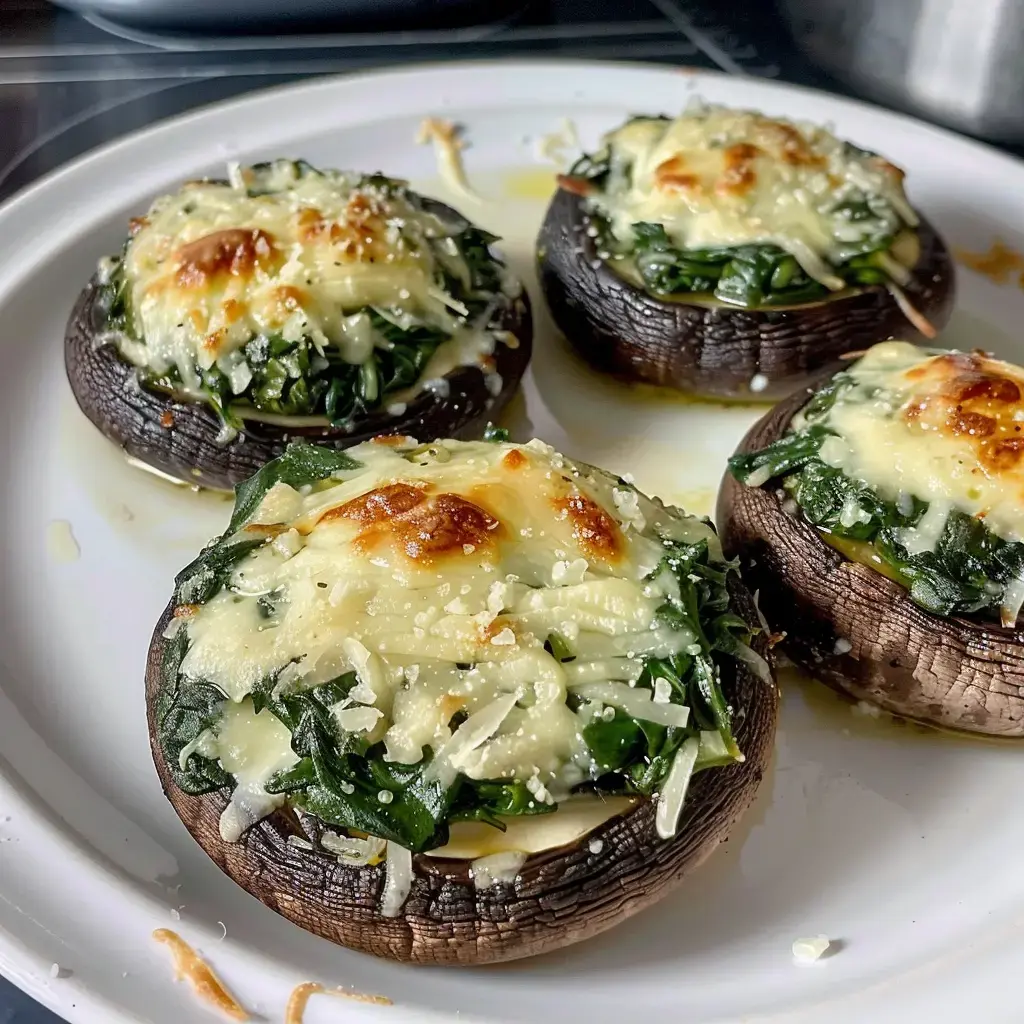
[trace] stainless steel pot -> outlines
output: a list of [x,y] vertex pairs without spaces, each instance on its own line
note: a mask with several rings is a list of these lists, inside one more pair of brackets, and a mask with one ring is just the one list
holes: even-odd
[[822,68],[859,93],[991,140],[1024,142],[1024,0],[776,0],[799,47]]

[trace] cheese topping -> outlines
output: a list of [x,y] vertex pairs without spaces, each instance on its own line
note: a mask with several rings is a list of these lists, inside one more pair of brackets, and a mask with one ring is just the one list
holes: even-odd
[[739,665],[771,683],[768,664],[747,645],[751,633],[729,607],[728,564],[711,525],[642,495],[622,480],[565,458],[538,440],[525,443],[440,441],[421,446],[413,438],[388,435],[341,452],[297,443],[239,487],[230,529],[179,575],[164,656],[160,740],[177,784],[192,793],[235,784],[221,821],[221,837],[230,842],[282,804],[316,823],[315,844],[295,833],[288,842],[359,867],[387,861],[379,912],[397,916],[417,882],[413,852],[470,859],[478,888],[510,880],[530,853],[575,842],[643,797],[657,801],[656,832],[665,841],[675,836],[692,774],[744,758],[734,738],[721,658],[731,659],[734,683],[746,682]]
[[[318,171],[304,163],[281,160],[244,169],[232,168],[230,181],[194,181],[155,201],[146,215],[135,220],[119,267],[105,272],[116,284],[121,321],[115,339],[122,356],[168,387],[195,399],[217,395],[220,403],[241,395],[266,412],[305,413],[322,410],[322,394],[289,393],[293,380],[343,375],[344,366],[366,366],[377,353],[390,351],[401,331],[432,331],[442,344],[423,380],[459,365],[476,365],[492,354],[501,332],[487,329],[499,296],[479,291],[458,239],[470,226],[460,219],[449,224],[397,181],[336,171]],[[382,385],[371,381],[362,388],[364,401],[374,403]]]
[[[278,482],[243,532],[275,537],[236,564],[226,587],[186,620],[190,646],[180,669],[186,677],[210,681],[240,705],[263,680],[275,678],[275,693],[312,687],[353,670],[359,683],[334,711],[339,727],[385,745],[387,759],[414,765],[429,748],[438,775],[523,780],[534,786],[538,800],[550,802],[596,770],[580,735],[589,718],[602,708],[620,706],[639,719],[685,725],[686,708],[654,701],[650,689],[633,689],[646,655],[671,656],[694,644],[690,630],[659,624],[656,613],[666,596],[658,583],[647,580],[665,554],[661,536],[718,544],[711,528],[632,491],[636,501],[617,505],[612,493],[625,487],[601,472],[578,467],[535,440],[528,445],[439,442],[422,459],[403,447],[371,442],[350,450],[363,467],[307,495]],[[236,756],[238,782],[263,780],[290,762],[284,727],[260,739],[260,756]],[[572,650],[575,660],[560,662],[544,645],[556,633]],[[579,696],[577,711],[566,700],[571,691]],[[249,725],[264,718],[247,711]]]
[[220,822],[221,837],[226,841],[236,843],[246,829],[284,803],[284,796],[267,794],[264,786],[271,776],[292,766],[299,759],[290,746],[291,734],[267,709],[255,714],[251,701],[225,704],[215,737],[206,739],[207,752],[218,758],[223,768],[235,777],[236,785]]
[[[837,436],[827,437],[820,448],[820,459],[852,478],[868,484],[887,500],[898,502],[907,494],[929,503],[928,510],[915,527],[905,530],[902,541],[911,554],[933,550],[953,509],[982,519],[990,531],[1007,541],[1024,541],[1024,369],[975,353],[932,353],[895,340],[874,346],[846,372],[853,385],[844,389],[820,423]],[[793,421],[795,431],[807,426],[802,414]]]
[[834,291],[846,286],[832,268],[867,250],[889,247],[902,228],[919,223],[903,192],[903,172],[884,159],[850,145],[819,126],[776,120],[754,112],[699,106],[672,120],[644,117],[631,120],[604,139],[609,172],[601,188],[589,200],[607,219],[613,240],[628,250],[636,239],[635,225],[642,222],[662,225],[672,243],[685,250],[748,245],[775,245],[794,257],[809,276]]

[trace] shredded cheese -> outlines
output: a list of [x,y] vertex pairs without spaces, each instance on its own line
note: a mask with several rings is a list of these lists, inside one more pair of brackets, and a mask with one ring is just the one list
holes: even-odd
[[527,854],[515,851],[509,851],[490,855],[471,861],[470,872],[475,888],[479,890],[488,888],[501,884],[510,884],[514,882],[527,858]]
[[296,986],[290,994],[284,1017],[285,1024],[303,1024],[305,1011],[309,1001],[313,995],[322,994],[345,998],[374,1005],[387,1006],[393,1005],[393,1001],[384,995],[366,994],[343,988],[329,988],[317,982],[305,982]]
[[691,737],[684,742],[677,752],[658,797],[655,815],[655,829],[660,838],[667,839],[675,835],[679,818],[698,755],[700,742],[697,738]]
[[271,338],[292,342],[309,338],[316,360],[333,355],[352,365],[366,364],[376,347],[387,347],[387,340],[374,326],[366,311],[369,307],[399,327],[424,326],[441,331],[452,340],[441,345],[427,370],[435,376],[459,365],[475,364],[492,354],[501,333],[468,321],[466,307],[438,285],[442,270],[467,283],[471,275],[456,247],[442,243],[453,231],[436,214],[426,212],[410,194],[365,177],[282,160],[237,171],[228,182],[196,181],[156,200],[145,216],[136,219],[121,263],[129,320],[129,329],[113,335],[122,357],[156,377],[176,377],[175,390],[192,399],[204,398],[202,373],[216,368],[227,377],[234,395],[243,393],[252,379],[252,361],[266,359]]
[[386,850],[386,865],[385,884],[381,904],[381,914],[385,917],[397,917],[401,911],[413,885],[414,877],[411,851],[394,842],[388,842]]
[[465,171],[462,158],[464,143],[460,136],[459,127],[450,121],[430,117],[423,120],[416,136],[416,142],[421,145],[433,143],[438,163],[438,168],[442,179],[451,190],[463,198],[478,202],[482,199],[470,186]]
[[[459,772],[472,779],[514,778],[535,787],[538,800],[548,800],[598,772],[581,735],[596,707],[615,704],[644,719],[672,726],[686,725],[688,709],[636,686],[646,654],[667,657],[689,648],[696,638],[687,630],[658,624],[655,613],[666,598],[660,583],[647,580],[663,556],[662,536],[719,543],[710,527],[630,490],[600,471],[578,466],[536,441],[525,445],[438,441],[423,455],[410,438],[395,445],[370,442],[351,450],[361,469],[344,472],[329,486],[305,495],[277,484],[253,517],[261,530],[303,540],[294,554],[270,542],[237,562],[225,589],[185,619],[190,645],[181,667],[186,677],[211,681],[229,696],[217,743],[239,783],[223,833],[233,836],[280,801],[261,788],[272,773],[294,764],[286,730],[266,711],[254,716],[247,696],[259,681],[274,676],[278,690],[308,688],[353,670],[359,683],[333,712],[340,727],[384,744],[388,760],[418,764],[427,748],[434,754],[429,771],[448,785]],[[552,633],[571,638],[575,660],[562,664],[544,646]],[[275,609],[268,619],[258,596],[274,594]],[[566,702],[571,689],[583,702],[576,712]]]
[[[862,251],[865,241],[897,235],[903,228],[915,228],[919,220],[903,193],[903,173],[885,159],[852,147],[821,127],[775,119],[753,112],[698,104],[675,119],[635,118],[604,138],[611,168],[607,180],[588,200],[608,218],[613,237],[628,248],[634,239],[634,225],[640,222],[661,224],[674,244],[694,249],[749,244],[774,244],[792,255],[808,275],[835,292],[846,286],[830,269]],[[865,201],[869,216],[850,217],[844,203]]]
[[172,955],[176,980],[188,980],[197,996],[231,1019],[237,1021],[248,1021],[252,1017],[231,993],[213,969],[195,951],[191,946],[172,930],[161,928],[151,933],[154,940],[169,947]]
[[795,962],[803,964],[809,964],[818,961],[830,947],[831,943],[826,935],[818,935],[813,937],[799,938],[792,943],[792,952]]

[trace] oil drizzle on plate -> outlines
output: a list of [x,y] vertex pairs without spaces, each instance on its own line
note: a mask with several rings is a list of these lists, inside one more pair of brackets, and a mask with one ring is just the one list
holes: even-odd
[[46,536],[47,554],[54,563],[65,564],[77,561],[81,555],[80,547],[74,535],[71,522],[65,519],[55,519],[48,522]]
[[1024,289],[1024,256],[997,237],[992,242],[989,249],[984,252],[972,252],[956,248],[955,254],[956,260],[969,269],[987,278],[994,284],[1001,286],[1014,282],[1020,287]]
[[183,565],[212,537],[218,535],[226,526],[232,507],[230,494],[203,490],[167,481],[131,465],[120,448],[106,438],[87,420],[68,393],[60,403],[57,438],[61,468],[81,495],[81,500],[93,509],[118,536],[134,543],[144,550],[171,550]]

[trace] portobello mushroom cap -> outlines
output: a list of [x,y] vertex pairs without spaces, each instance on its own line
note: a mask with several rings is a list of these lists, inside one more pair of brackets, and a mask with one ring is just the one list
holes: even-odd
[[[741,663],[730,661],[722,679],[723,693],[732,707],[736,740],[746,760],[697,773],[691,782],[674,839],[663,841],[655,835],[655,802],[643,799],[634,809],[599,826],[576,844],[531,855],[513,881],[477,890],[470,876],[470,861],[414,855],[414,883],[398,917],[385,917],[380,913],[386,866],[349,867],[327,852],[300,848],[288,842],[289,835],[317,842],[318,822],[284,808],[252,826],[236,844],[221,839],[219,821],[230,792],[226,789],[196,797],[174,785],[157,734],[156,713],[167,627],[173,615],[169,605],[153,632],[146,672],[146,699],[152,753],[164,793],[193,837],[225,874],[282,916],[310,932],[359,951],[401,961],[440,965],[487,964],[548,952],[599,934],[659,900],[711,854],[753,800],[773,748],[778,706],[778,689],[750,673]],[[733,607],[750,623],[756,622],[752,599],[741,583],[729,581]],[[763,657],[770,657],[766,637],[757,634],[751,644]]]
[[[754,309],[655,297],[628,281],[598,256],[598,241],[588,233],[589,220],[582,197],[561,188],[551,201],[537,243],[541,283],[554,320],[582,357],[596,369],[630,380],[667,386],[711,397],[774,399],[784,397],[825,369],[838,370],[843,355],[891,336],[919,342],[924,338],[911,325],[887,289],[880,285],[862,288],[836,298],[790,307]],[[946,246],[930,224],[922,219],[917,228],[921,254],[905,292],[912,305],[938,330],[946,324],[952,312],[954,293],[954,265]]]
[[[719,493],[716,520],[726,555],[739,557],[746,584],[759,595],[759,605],[773,630],[786,633],[782,647],[797,665],[822,682],[859,700],[868,701],[897,716],[950,728],[1005,737],[1024,736],[1024,631],[984,620],[931,614],[913,602],[906,588],[862,563],[849,560],[825,542],[819,532],[796,510],[788,512],[776,482],[751,488],[726,473]],[[828,375],[776,406],[749,430],[737,451],[759,451],[782,436],[811,393],[832,375]]]
[[[459,366],[446,375],[448,390],[422,390],[399,416],[390,415],[384,405],[358,420],[351,431],[329,426],[282,426],[247,418],[244,431],[226,445],[217,441],[222,426],[213,408],[206,403],[181,400],[139,384],[134,367],[122,357],[107,330],[102,288],[95,275],[78,297],[65,332],[65,368],[72,392],[83,413],[100,431],[132,457],[179,480],[227,491],[282,453],[289,440],[302,440],[343,449],[382,434],[406,434],[429,440],[440,437],[478,438],[489,420],[496,418],[515,392],[532,354],[532,317],[526,289],[495,310],[489,326],[516,336],[517,348],[498,342],[494,354],[494,371],[502,382],[497,395],[489,389],[483,371],[477,366]],[[460,214],[432,199],[423,205],[440,216],[459,220]]]

